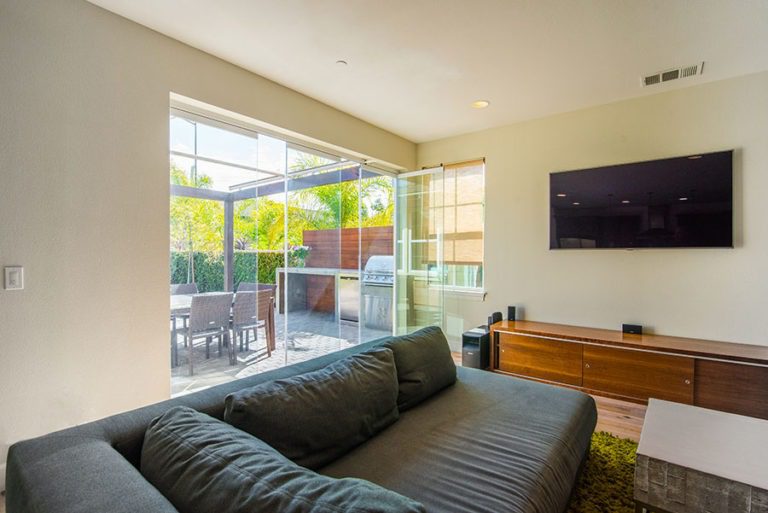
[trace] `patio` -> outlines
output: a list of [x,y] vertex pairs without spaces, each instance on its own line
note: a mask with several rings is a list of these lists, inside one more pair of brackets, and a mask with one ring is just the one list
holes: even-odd
[[219,357],[215,343],[211,345],[211,358],[205,359],[204,343],[198,340],[195,352],[195,374],[190,377],[187,356],[187,350],[179,337],[179,367],[172,368],[171,385],[171,396],[182,395],[216,385],[314,358],[364,342],[391,335],[388,331],[370,329],[352,322],[337,322],[333,315],[319,312],[305,311],[301,312],[291,312],[287,328],[288,336],[286,341],[286,315],[276,314],[276,348],[269,358],[267,354],[264,329],[258,329],[258,341],[251,340],[250,351],[238,352],[237,365],[231,366],[225,349]]

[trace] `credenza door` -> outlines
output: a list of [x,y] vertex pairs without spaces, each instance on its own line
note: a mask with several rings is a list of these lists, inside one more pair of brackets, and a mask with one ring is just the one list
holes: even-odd
[[532,337],[524,335],[507,333],[499,333],[498,360],[498,368],[502,371],[544,380],[576,386],[582,386],[582,344],[578,343],[565,342],[539,337]]
[[695,363],[696,383],[694,397],[694,404],[701,407],[760,418],[768,419],[768,367],[704,360],[699,359]]
[[654,398],[689,404],[693,404],[694,384],[694,358],[590,345],[585,345],[583,352],[583,387],[629,398],[645,400]]

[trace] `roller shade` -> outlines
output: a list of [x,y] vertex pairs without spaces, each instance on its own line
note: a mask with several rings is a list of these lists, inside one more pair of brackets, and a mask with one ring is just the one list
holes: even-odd
[[484,200],[484,160],[476,160],[444,166],[443,184],[444,192],[441,205],[431,207],[442,212],[434,211],[432,218],[442,218],[443,230],[443,255],[445,264],[464,265],[483,264]]

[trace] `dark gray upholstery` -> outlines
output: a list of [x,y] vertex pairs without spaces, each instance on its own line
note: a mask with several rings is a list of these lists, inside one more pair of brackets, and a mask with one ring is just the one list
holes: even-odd
[[368,480],[421,502],[429,512],[441,513],[502,512],[561,512],[565,510],[580,465],[587,452],[596,421],[596,409],[592,398],[580,392],[473,369],[458,368],[458,382],[417,407],[401,414],[399,421],[352,452],[319,471],[332,477],[357,477]]
[[[561,512],[576,478],[578,465],[586,453],[597,414],[592,399],[579,392],[516,379],[473,369],[460,369],[458,382],[401,415],[399,421],[320,472],[333,477],[361,477],[423,503],[431,513],[469,512]],[[176,509],[137,471],[145,431],[151,420],[175,406],[185,405],[219,419],[223,418],[224,398],[235,390],[316,370],[339,359],[384,343],[388,338],[361,345],[306,362],[240,380],[16,444],[9,449],[6,484],[8,513],[134,512],[139,511],[172,512]]]
[[[142,408],[14,444],[9,448],[6,475],[6,513],[98,513],[150,511],[155,513],[176,511],[170,503],[142,477],[138,469],[144,433],[151,420],[175,406],[188,406],[219,419],[223,418],[225,396],[242,388],[319,369],[339,359],[380,345],[381,341],[373,341],[305,362],[213,387],[203,391],[147,406]],[[84,476],[92,476],[92,480],[85,480]]]
[[292,462],[263,441],[219,420],[186,407],[175,407],[153,422],[147,430],[142,452],[141,473],[182,512],[197,513],[243,513],[266,512],[299,513],[425,513],[422,505],[399,494],[359,479],[336,479],[321,475]]
[[393,337],[383,345],[393,350],[398,375],[399,387],[398,404],[400,411],[404,411],[418,404],[444,388],[455,383],[456,379],[456,369],[447,340],[440,327],[430,326],[409,334]]
[[400,417],[397,405],[398,387],[397,375],[392,351],[386,348],[377,348],[340,360],[320,370],[243,389],[226,397],[224,421],[265,441],[289,459],[312,470],[331,462],[372,437],[396,421]]

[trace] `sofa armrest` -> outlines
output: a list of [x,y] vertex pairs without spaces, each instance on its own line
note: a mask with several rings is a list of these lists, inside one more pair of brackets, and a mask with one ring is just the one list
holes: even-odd
[[74,513],[99,512],[130,513],[145,511],[164,513],[178,513],[172,504],[142,476],[138,470],[104,440],[54,434],[31,441],[19,442],[9,449],[6,482],[6,508],[8,513]]

